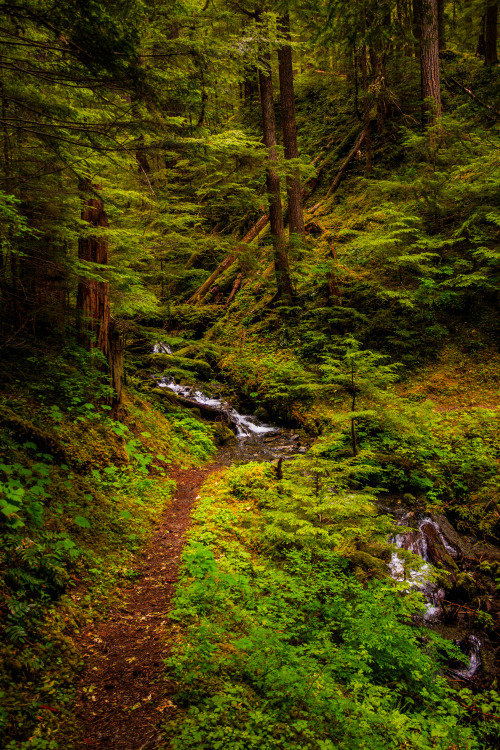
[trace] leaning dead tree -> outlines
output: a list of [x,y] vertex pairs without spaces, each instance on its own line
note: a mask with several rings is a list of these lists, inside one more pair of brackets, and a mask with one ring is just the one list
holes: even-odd
[[269,215],[265,213],[243,238],[234,251],[227,255],[224,259],[208,278],[191,296],[188,300],[188,304],[193,304],[202,300],[207,293],[221,274],[229,268],[237,259],[239,253],[243,251],[248,244],[258,237],[259,233],[266,227],[269,222]]

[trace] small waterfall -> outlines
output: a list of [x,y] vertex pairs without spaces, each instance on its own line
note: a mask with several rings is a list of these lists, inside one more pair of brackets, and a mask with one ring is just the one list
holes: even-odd
[[[426,608],[423,618],[424,624],[430,624],[439,621],[443,614],[441,602],[445,597],[445,590],[434,585],[432,563],[435,562],[435,555],[430,552],[434,549],[434,544],[436,537],[450,556],[457,557],[457,551],[447,541],[437,523],[427,514],[418,520],[414,530],[396,535],[391,540],[398,548],[406,550],[420,557],[425,562],[417,569],[410,569],[407,575],[404,560],[398,553],[394,552],[388,565],[391,576],[394,580],[401,581],[408,580],[410,586],[422,592],[424,596]],[[412,513],[408,513],[399,521],[400,525],[408,525],[416,520]]]
[[[416,589],[423,594],[425,602],[425,611],[423,615],[423,624],[431,626],[439,623],[443,616],[443,601],[446,595],[446,591],[433,582],[433,564],[439,564],[439,545],[452,558],[458,558],[458,551],[449,541],[443,533],[437,522],[428,515],[424,515],[419,518],[410,512],[402,517],[398,525],[411,526],[413,530],[395,535],[390,541],[397,547],[417,555],[424,561],[422,565],[407,571],[403,557],[397,552],[393,552],[388,567],[392,578],[397,581],[408,581],[409,587]],[[451,667],[447,670],[451,677],[471,681],[481,665],[480,653],[483,642],[475,635],[470,634],[464,639],[456,639],[455,643],[460,646],[469,661],[468,667]]]
[[228,419],[236,428],[236,436],[241,439],[248,438],[252,436],[259,436],[268,433],[275,433],[279,432],[279,428],[271,425],[264,424],[254,417],[241,414],[227,402],[221,399],[212,396],[208,396],[201,391],[190,387],[177,384],[172,377],[163,377],[158,382],[158,386],[168,388],[177,394],[193,402],[203,405],[218,409],[221,413],[226,415]]
[[469,662],[468,666],[456,668],[449,667],[448,672],[451,676],[462,680],[471,681],[481,666],[481,660],[480,656],[482,645],[480,638],[473,634],[469,634],[465,639],[456,642],[468,658]]

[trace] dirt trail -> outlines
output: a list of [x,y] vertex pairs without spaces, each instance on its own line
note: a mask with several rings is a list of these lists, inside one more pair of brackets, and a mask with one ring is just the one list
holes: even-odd
[[163,659],[168,655],[173,643],[173,634],[169,633],[172,626],[165,616],[171,608],[171,599],[177,577],[178,567],[193,504],[200,487],[210,473],[223,467],[219,464],[213,464],[203,469],[175,470],[169,475],[177,481],[177,493],[162,522],[148,545],[137,558],[135,568],[141,574],[134,583],[123,590],[123,605],[112,607],[107,620],[87,627],[80,636],[80,648],[85,657],[85,668],[79,700],[79,716],[86,728],[82,748],[101,748],[105,750],[154,750],[161,742],[158,724],[162,717],[176,710],[172,702],[172,686],[163,678]]

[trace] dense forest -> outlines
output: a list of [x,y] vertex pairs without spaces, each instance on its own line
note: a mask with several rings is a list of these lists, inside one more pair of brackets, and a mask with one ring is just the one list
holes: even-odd
[[116,750],[387,749],[491,750],[500,736],[500,83],[497,0],[57,0],[0,0],[0,747],[6,750],[55,750],[91,747]]

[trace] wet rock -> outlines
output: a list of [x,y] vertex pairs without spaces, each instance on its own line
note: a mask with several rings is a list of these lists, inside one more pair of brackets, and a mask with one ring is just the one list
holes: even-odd
[[220,446],[236,442],[236,437],[232,430],[225,424],[219,422],[213,425],[213,430],[215,443]]
[[421,531],[426,535],[427,545],[427,560],[436,566],[444,568],[454,575],[458,573],[458,567],[453,557],[454,550],[448,545],[448,548],[445,547],[443,536],[439,534],[438,529],[431,520],[430,522],[422,524]]

